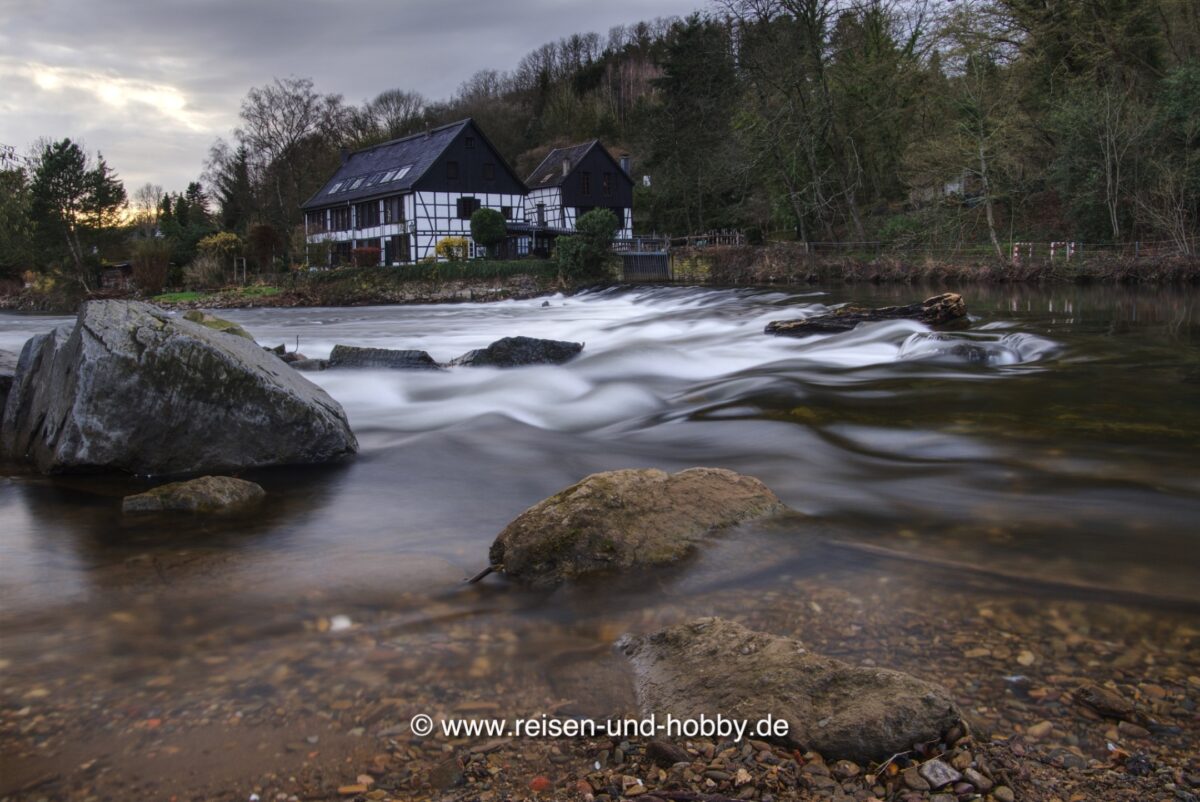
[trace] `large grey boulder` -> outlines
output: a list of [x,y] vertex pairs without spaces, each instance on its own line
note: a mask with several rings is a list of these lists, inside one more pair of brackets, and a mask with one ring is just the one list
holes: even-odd
[[748,721],[750,727],[769,716],[788,721],[789,733],[781,739],[786,745],[815,750],[827,760],[877,761],[912,748],[914,744],[936,740],[962,720],[961,711],[944,688],[907,674],[882,668],[858,667],[808,652],[799,641],[751,630],[732,621],[707,617],[642,636],[626,636],[617,644],[633,664],[638,702],[643,714],[692,720],[702,715]]
[[142,493],[125,497],[122,504],[122,513],[184,512],[195,513],[216,513],[237,511],[256,504],[266,496],[261,485],[229,476],[205,476],[199,478],[162,485]]
[[562,364],[572,359],[582,351],[584,344],[572,342],[541,339],[518,336],[503,338],[492,343],[487,348],[474,350],[452,360],[449,364],[455,366],[475,366],[514,367],[541,364]]
[[523,512],[499,534],[490,549],[490,564],[509,576],[534,585],[549,586],[590,574],[667,564],[683,558],[716,530],[739,522],[771,516],[787,509],[774,493],[759,480],[720,468],[692,468],[672,475],[658,469],[630,469],[594,474]]
[[327,362],[327,369],[354,368],[408,369],[425,370],[437,370],[441,367],[427,352],[419,350],[399,350],[348,346],[339,344],[334,346]]
[[262,466],[327,462],[355,453],[359,447],[341,406],[317,386],[248,339],[173,317],[159,308],[140,302],[108,300],[85,303],[75,324],[30,339],[22,350],[13,386],[0,421],[0,452],[12,458],[28,458],[44,473],[111,469],[153,475],[218,472]]

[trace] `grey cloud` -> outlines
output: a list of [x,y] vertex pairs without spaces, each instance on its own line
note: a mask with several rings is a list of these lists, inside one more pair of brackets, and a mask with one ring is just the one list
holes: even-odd
[[[23,149],[38,136],[83,138],[91,149],[100,149],[131,187],[149,180],[179,190],[199,173],[210,143],[233,130],[241,98],[249,88],[288,74],[313,78],[319,91],[339,93],[356,104],[392,86],[415,90],[433,98],[445,97],[479,69],[511,70],[526,52],[548,41],[577,32],[606,32],[610,26],[659,16],[686,15],[707,0],[604,0],[522,0],[514,3],[483,0],[356,0],[33,0],[0,0],[0,141]],[[155,109],[154,97],[170,101]],[[126,94],[140,98],[119,102]]]

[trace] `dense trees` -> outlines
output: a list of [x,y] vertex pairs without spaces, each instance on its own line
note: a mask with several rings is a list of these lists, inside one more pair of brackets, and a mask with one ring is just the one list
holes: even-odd
[[101,156],[91,160],[79,145],[67,139],[45,145],[35,158],[30,189],[30,217],[35,226],[36,242],[42,253],[56,255],[55,264],[86,291],[95,286],[95,269],[100,261],[96,257],[100,247],[118,230],[127,201],[124,187]]
[[1080,239],[1096,244],[1159,240],[1195,254],[1200,223],[1200,7],[1190,0],[711,0],[702,13],[566,37],[529,52],[509,73],[486,69],[468,78],[448,100],[431,102],[412,87],[390,88],[356,108],[304,78],[277,79],[248,91],[231,138],[213,145],[202,180],[173,195],[150,183],[134,193],[132,215],[125,217],[125,192],[106,164],[69,140],[40,143],[26,160],[0,147],[0,275],[14,276],[28,266],[58,266],[84,287],[113,237],[165,238],[177,267],[204,256],[219,270],[229,261],[200,247],[215,232],[225,232],[260,270],[275,269],[304,257],[299,205],[323,184],[346,148],[360,148],[472,115],[523,176],[554,147],[600,137],[613,152],[634,154],[636,229],[680,234],[730,226],[809,241],[879,241],[938,250],[978,245],[1003,258],[1014,241]]

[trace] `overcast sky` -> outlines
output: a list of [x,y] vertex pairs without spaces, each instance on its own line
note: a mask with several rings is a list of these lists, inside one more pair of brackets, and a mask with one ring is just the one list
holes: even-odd
[[357,105],[385,88],[413,89],[434,100],[448,97],[459,83],[481,68],[511,70],[528,50],[571,33],[606,32],[612,26],[661,16],[684,15],[704,5],[706,0],[0,0],[0,141],[24,153],[37,137],[71,137],[102,153],[131,191],[149,181],[175,192],[197,177],[213,139],[231,134],[242,97],[250,87],[290,75],[313,78],[318,91],[340,94]]

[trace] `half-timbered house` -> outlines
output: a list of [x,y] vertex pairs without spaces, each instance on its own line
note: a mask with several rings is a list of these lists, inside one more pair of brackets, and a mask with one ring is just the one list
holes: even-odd
[[575,231],[576,222],[581,215],[596,208],[608,208],[616,215],[620,225],[616,238],[632,237],[633,182],[629,175],[628,157],[623,157],[618,163],[597,139],[586,143],[553,150],[525,181],[528,191],[525,202],[525,220],[538,229],[568,233]]
[[472,120],[468,119],[343,155],[342,164],[321,190],[304,204],[306,238],[310,246],[329,242],[331,263],[349,263],[356,250],[363,255],[379,249],[378,263],[390,265],[412,263],[435,255],[436,244],[445,237],[470,238],[470,217],[478,208],[493,208],[510,220],[521,220],[526,189],[513,170]]

